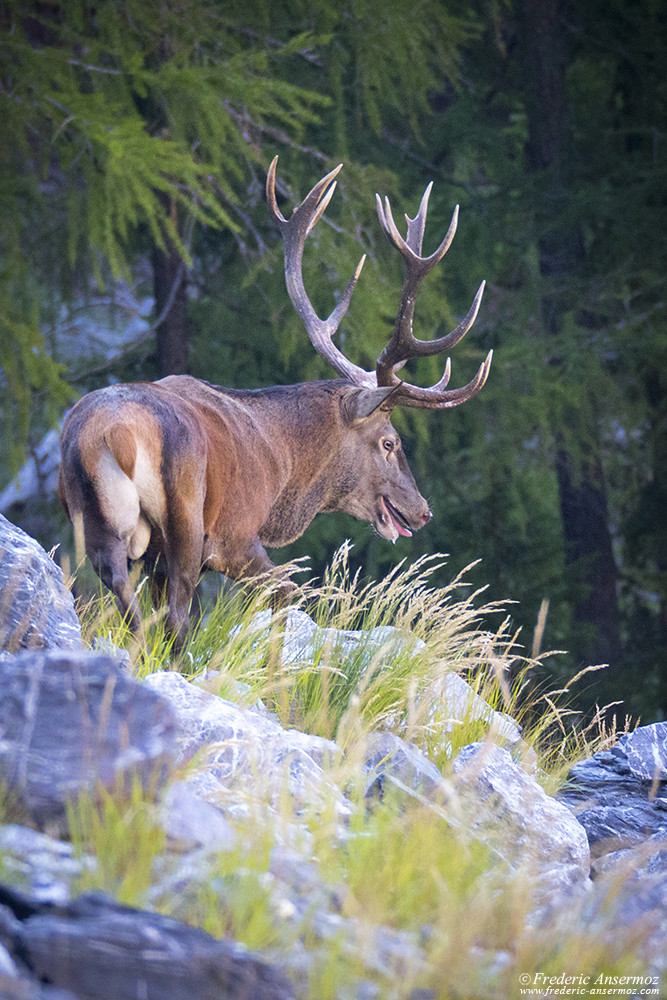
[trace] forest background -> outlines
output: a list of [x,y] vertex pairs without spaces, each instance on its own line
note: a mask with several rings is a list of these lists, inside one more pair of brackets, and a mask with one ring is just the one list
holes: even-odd
[[[465,313],[482,278],[488,287],[476,325],[454,352],[452,386],[467,383],[490,347],[496,351],[489,381],[476,400],[446,413],[406,410],[394,415],[417,480],[435,515],[418,535],[392,548],[366,525],[342,515],[319,516],[300,541],[276,554],[280,560],[307,554],[318,573],[344,538],[354,540],[353,560],[371,577],[427,552],[451,553],[443,581],[477,559],[467,578],[493,600],[514,600],[509,612],[529,651],[538,615],[549,607],[541,646],[568,652],[546,662],[563,681],[583,664],[609,663],[582,698],[582,708],[617,699],[646,722],[667,714],[667,404],[667,313],[665,281],[667,258],[667,4],[661,0],[412,0],[245,0],[0,0],[0,419],[0,487],[11,479],[21,462],[79,394],[101,385],[186,371],[220,385],[252,387],[333,376],[309,344],[284,290],[281,243],[263,202],[264,177],[272,156],[280,154],[281,206],[286,213],[329,168],[343,161],[338,192],[306,251],[305,280],[317,309],[327,314],[363,252],[369,256],[344,325],[344,352],[368,369],[391,334],[403,276],[399,259],[382,234],[374,209],[374,192],[390,196],[395,216],[415,212],[426,183],[434,181],[424,251],[439,244],[456,203],[461,205],[459,231],[445,262],[426,280],[417,305],[415,333],[424,339],[444,333]],[[441,358],[419,361],[408,377],[429,385],[441,375]],[[68,537],[63,514],[41,528],[46,548]],[[85,323],[108,334],[96,350],[82,333]]]

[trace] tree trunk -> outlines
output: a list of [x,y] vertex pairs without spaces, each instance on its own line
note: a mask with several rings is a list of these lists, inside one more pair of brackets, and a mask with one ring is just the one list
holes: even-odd
[[[577,227],[559,224],[559,218],[565,218],[565,186],[562,181],[567,155],[566,145],[567,127],[566,90],[558,0],[519,0],[528,125],[528,161],[535,178],[540,268],[545,284],[542,299],[543,323],[548,334],[559,335],[565,313],[576,308],[576,303],[567,301],[567,275],[574,275],[583,263],[583,244]],[[556,466],[566,564],[573,585],[572,602],[574,624],[584,627],[573,651],[590,663],[617,663],[621,650],[617,581],[594,407],[572,405],[569,413],[558,415],[568,423],[567,439],[555,426]]]
[[589,639],[582,638],[589,662],[614,664],[618,662],[621,652],[618,603],[616,592],[617,571],[613,555],[602,470],[597,452],[577,470],[570,452],[562,447],[557,449],[556,463],[562,523],[564,535],[566,564],[572,573],[574,589],[573,616],[575,624],[582,627],[584,634],[588,625],[592,634]]
[[[188,372],[188,334],[185,265],[180,255],[174,247],[168,244],[164,250],[155,244],[152,257],[156,315],[163,317],[156,330],[158,369],[161,377],[171,374],[182,374]],[[175,223],[175,205],[170,208]]]

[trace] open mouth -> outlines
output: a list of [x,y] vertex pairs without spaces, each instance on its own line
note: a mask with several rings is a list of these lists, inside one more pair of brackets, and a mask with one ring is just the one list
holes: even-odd
[[394,542],[399,535],[410,537],[412,536],[412,532],[409,527],[406,517],[383,496],[380,497],[378,523],[378,531]]

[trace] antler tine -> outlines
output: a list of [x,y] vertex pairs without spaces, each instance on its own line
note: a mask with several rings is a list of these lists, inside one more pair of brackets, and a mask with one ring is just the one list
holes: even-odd
[[443,377],[432,387],[421,388],[401,381],[383,405],[383,409],[391,409],[397,406],[402,406],[419,408],[440,409],[453,408],[474,397],[483,387],[488,377],[494,351],[490,351],[474,377],[467,385],[461,388],[450,390],[445,388],[449,381],[451,366],[448,359]]
[[399,308],[392,338],[379,356],[376,367],[378,386],[400,385],[388,399],[385,408],[398,404],[442,408],[457,405],[478,392],[488,375],[491,355],[486,360],[471,383],[462,389],[445,391],[451,369],[448,360],[444,375],[435,386],[423,389],[399,381],[396,372],[411,358],[431,356],[452,348],[464,337],[476,319],[485,286],[482,282],[465,317],[450,333],[430,341],[417,340],[412,330],[416,297],[422,280],[443,257],[451,245],[457,227],[459,206],[455,207],[447,234],[435,252],[427,257],[421,255],[428,205],[432,184],[428,184],[414,220],[406,214],[407,232],[406,238],[402,237],[394,221],[389,198],[383,201],[376,195],[378,215],[382,226],[391,241],[403,256],[405,263],[405,275]]
[[335,179],[342,168],[343,164],[340,164],[318,181],[300,205],[294,209],[290,220],[285,219],[278,207],[275,190],[278,156],[274,156],[267,173],[266,190],[267,202],[272,216],[281,229],[291,224],[296,215],[300,214],[301,219],[310,219],[310,231],[326,209],[335,189]]
[[[421,256],[428,204],[433,184],[429,184],[424,192],[418,213],[413,220],[406,214],[407,230],[407,240],[402,237],[394,221],[389,199],[385,198],[384,207],[380,198],[376,194],[376,203],[381,224],[391,241],[405,259],[405,278],[393,336],[378,358],[376,369],[378,385],[392,385],[395,379],[395,373],[409,358],[427,356],[438,353],[453,346],[467,331],[472,321],[465,326],[467,318],[450,335],[427,342],[416,339],[412,331],[415,303],[418,290],[422,280],[443,257],[451,245],[458,223],[458,205],[454,210],[446,236],[434,253],[427,257]],[[477,307],[474,311],[474,316],[480,304],[476,298]]]
[[385,205],[383,206],[380,196],[376,193],[376,205],[381,225],[393,244],[403,255],[408,263],[419,264],[423,277],[444,257],[452,242],[457,229],[459,206],[455,207],[447,234],[435,252],[426,258],[420,256],[421,252],[429,197],[432,186],[432,181],[424,193],[419,211],[413,220],[406,214],[405,216],[408,228],[406,240],[402,237],[394,221],[389,199],[385,196]]
[[319,181],[293,211],[289,219],[285,219],[277,205],[275,190],[277,155],[271,163],[267,176],[266,192],[269,211],[281,230],[284,243],[285,267],[285,277],[288,294],[297,313],[303,322],[312,344],[340,375],[358,385],[368,387],[376,387],[375,376],[349,361],[333,343],[332,338],[347,311],[357,281],[366,258],[364,254],[339,301],[326,321],[318,316],[307,295],[303,280],[302,263],[305,241],[327,208],[336,187],[335,179],[342,167],[342,163]]
[[407,226],[407,231],[406,242],[409,248],[413,250],[416,254],[421,255],[429,197],[434,183],[430,182],[424,192],[417,215],[412,220],[405,212],[405,218]]

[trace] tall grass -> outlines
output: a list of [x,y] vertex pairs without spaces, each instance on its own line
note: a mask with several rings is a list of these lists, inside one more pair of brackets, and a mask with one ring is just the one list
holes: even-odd
[[[140,636],[132,637],[109,594],[101,590],[79,609],[85,639],[103,638],[129,650],[138,677],[162,669],[176,669],[192,677],[206,675],[205,686],[219,694],[250,703],[262,698],[277,714],[283,724],[336,740],[345,750],[369,729],[389,728],[415,743],[443,766],[452,749],[485,736],[490,726],[473,713],[455,725],[438,709],[437,694],[448,671],[460,673],[478,695],[499,712],[508,714],[522,726],[524,738],[537,750],[543,771],[561,776],[574,759],[615,741],[617,732],[606,729],[604,708],[585,722],[572,706],[572,688],[596,666],[582,671],[564,689],[548,690],[544,662],[556,653],[529,656],[521,646],[504,604],[483,601],[483,591],[471,591],[466,582],[467,567],[445,586],[434,586],[431,578],[443,568],[445,556],[424,556],[411,565],[400,563],[380,581],[367,581],[350,571],[348,542],[337,551],[322,581],[308,581],[296,589],[291,605],[271,611],[272,585],[255,589],[224,588],[214,605],[192,627],[183,651],[176,658],[164,626],[164,609],[152,609],[144,579],[137,579],[137,591],[145,621]],[[318,624],[297,658],[283,662],[283,649],[292,642],[304,611]]]

